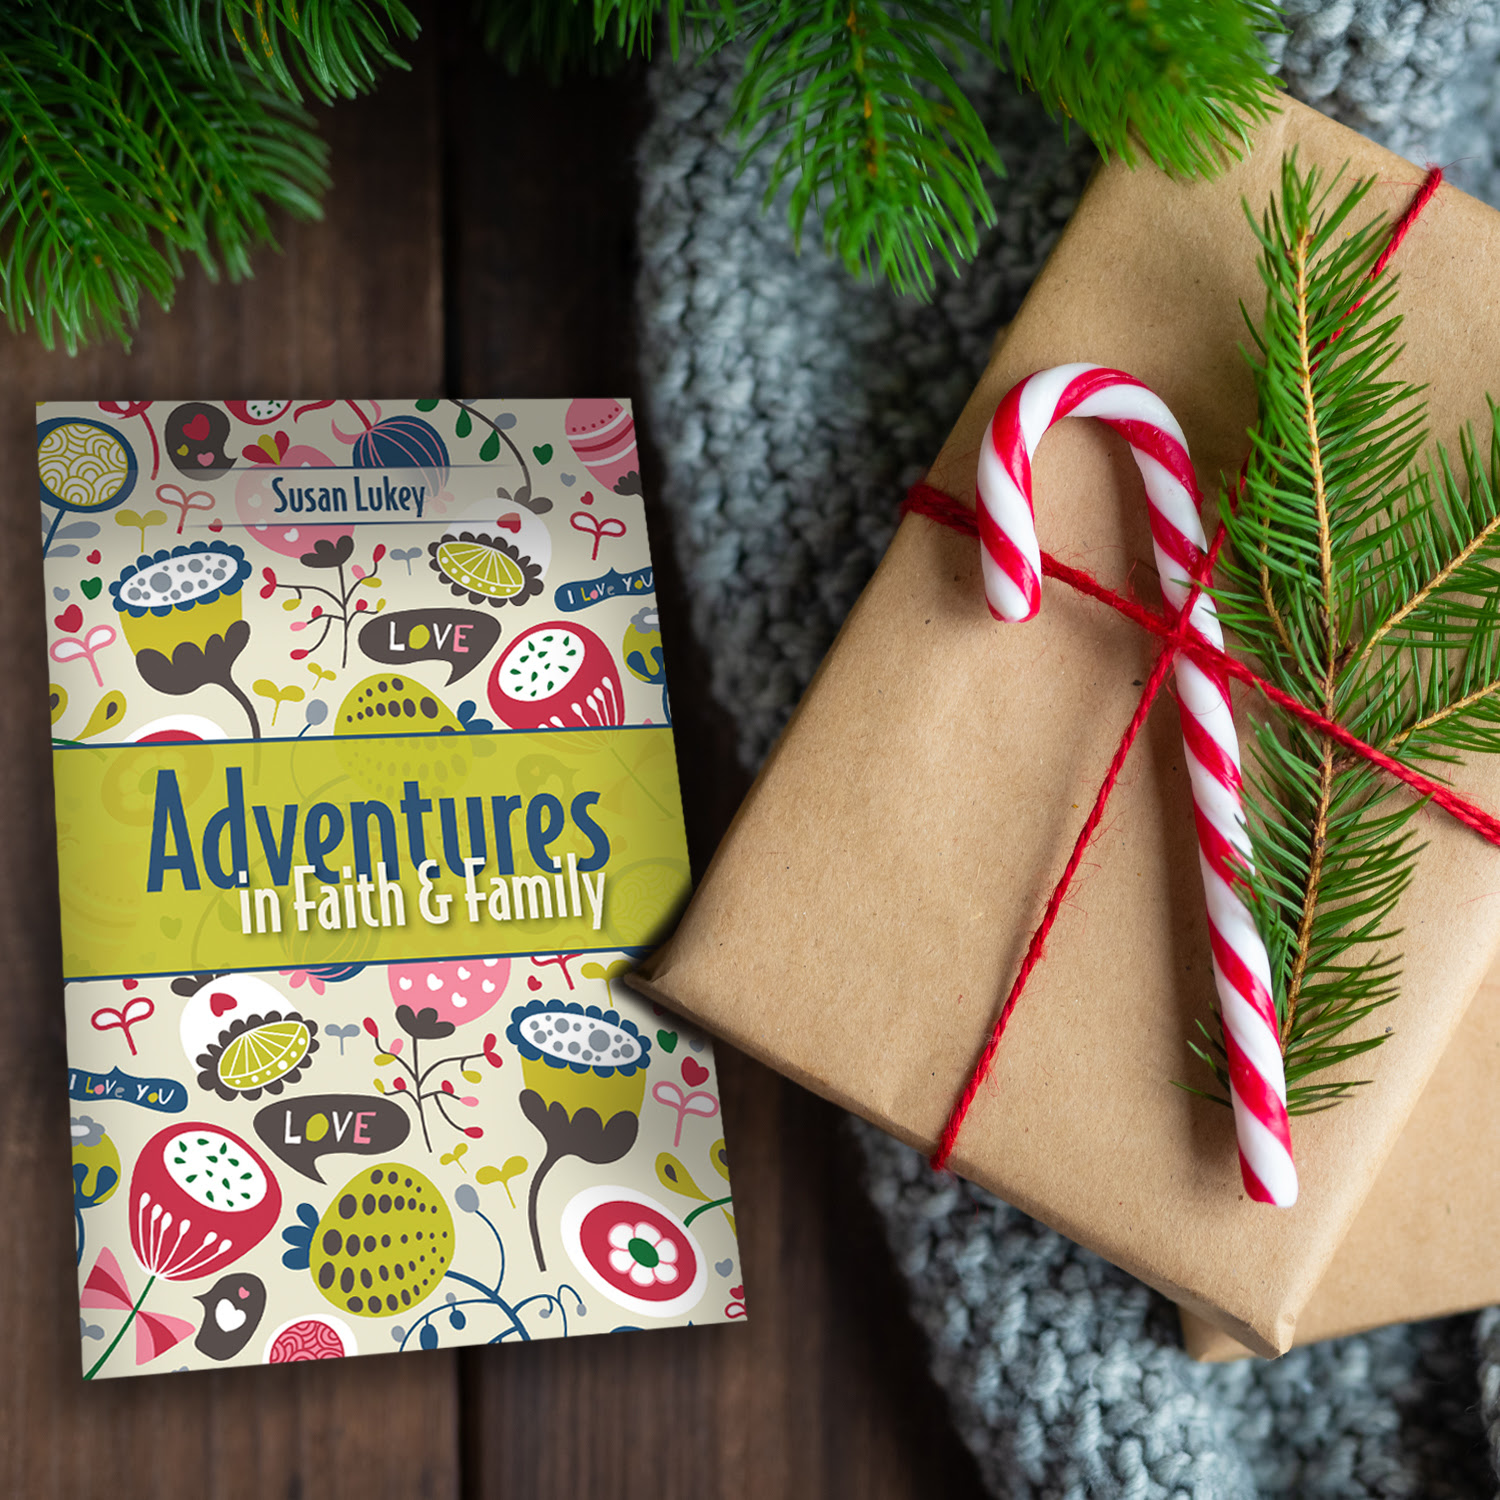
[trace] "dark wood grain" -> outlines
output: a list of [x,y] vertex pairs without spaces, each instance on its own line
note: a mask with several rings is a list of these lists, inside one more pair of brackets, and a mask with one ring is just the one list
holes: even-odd
[[[513,1497],[722,1497],[733,1500],[794,1496],[879,1500],[982,1494],[972,1461],[951,1429],[873,1211],[855,1181],[854,1153],[835,1109],[722,1045],[718,1057],[749,1312],[746,1323],[464,1353],[465,1494],[478,1500]],[[640,74],[550,87],[538,80],[509,81],[453,32],[447,41],[449,381],[462,394],[640,395],[631,307],[635,269],[633,144],[647,116]],[[687,601],[659,494],[648,407],[636,403],[690,851],[701,871],[749,783],[734,757],[732,726],[707,693],[707,662],[689,627]]]
[[[9,1496],[240,1500],[261,1496],[526,1500],[809,1497],[828,1500],[980,1495],[977,1476],[924,1369],[926,1355],[834,1109],[726,1048],[718,1056],[750,1315],[744,1324],[302,1367],[84,1384],[79,1380],[67,1149],[42,596],[36,536],[30,401],[45,397],[339,395],[639,395],[634,327],[634,146],[648,109],[640,73],[553,87],[509,80],[479,55],[456,7],[431,8],[414,72],[327,116],[336,182],[323,224],[285,227],[281,257],[261,256],[255,282],[235,289],[190,276],[172,314],[149,313],[131,354],[103,347],[73,360],[43,353],[29,337],[0,339],[6,405],[0,416],[0,617],[7,674],[0,697],[0,820],[7,855],[0,869],[0,1205],[0,1491]],[[727,716],[712,703],[659,493],[648,413],[637,407],[691,853],[700,870],[746,789]]]
[[267,1496],[455,1497],[460,1489],[458,1366],[452,1355],[352,1360],[334,1370],[322,1365],[82,1383],[78,1363],[78,1303],[70,1208],[67,1112],[46,694],[46,647],[36,511],[34,399],[433,393],[442,381],[442,248],[436,65],[430,42],[416,49],[414,72],[393,77],[373,98],[332,110],[327,122],[336,179],[322,224],[285,227],[282,256],[259,256],[255,281],[240,287],[216,285],[195,270],[170,314],[148,312],[131,353],[103,345],[75,359],[44,352],[30,337],[0,339],[4,403],[0,416],[0,628],[5,676],[0,699],[0,816],[4,853],[0,871],[0,1285],[0,1492],[13,1497],[246,1500]]

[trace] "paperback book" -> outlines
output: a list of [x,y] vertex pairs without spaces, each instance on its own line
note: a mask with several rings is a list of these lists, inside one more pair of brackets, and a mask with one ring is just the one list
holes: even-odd
[[83,1374],[88,1379],[735,1320],[746,1314],[713,1058],[706,1039],[619,982],[670,926],[690,886],[663,657],[631,413],[622,401],[288,401],[42,403],[38,435]]

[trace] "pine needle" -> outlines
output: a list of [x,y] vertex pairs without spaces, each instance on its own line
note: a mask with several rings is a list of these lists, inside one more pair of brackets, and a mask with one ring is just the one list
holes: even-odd
[[[1460,479],[1442,447],[1423,463],[1428,436],[1421,389],[1393,377],[1401,318],[1393,311],[1398,277],[1369,278],[1389,231],[1383,219],[1352,227],[1373,179],[1346,185],[1299,168],[1294,152],[1283,164],[1281,191],[1256,223],[1267,302],[1262,325],[1250,327],[1259,412],[1243,482],[1220,503],[1229,543],[1214,592],[1225,625],[1268,680],[1399,760],[1413,764],[1500,749],[1500,416],[1492,402],[1488,470],[1468,430],[1460,438]],[[1399,996],[1401,973],[1391,918],[1420,853],[1411,822],[1421,803],[1314,729],[1289,721],[1257,727],[1245,798],[1255,867],[1248,893],[1269,954],[1292,1114],[1332,1108],[1368,1080],[1317,1077],[1381,1046],[1392,1033],[1379,1014]],[[1227,1068],[1220,1040],[1203,1028],[1190,1047],[1228,1094]]]
[[396,60],[387,39],[414,31],[415,21],[397,0],[221,0],[137,0],[121,5],[76,0],[14,0],[0,9],[0,309],[18,330],[32,324],[46,347],[60,339],[70,352],[99,333],[127,340],[145,294],[167,307],[187,259],[197,259],[210,275],[248,276],[252,248],[272,243],[271,210],[315,218],[327,183],[326,150],[299,102],[304,89],[320,100],[369,87],[379,65]]

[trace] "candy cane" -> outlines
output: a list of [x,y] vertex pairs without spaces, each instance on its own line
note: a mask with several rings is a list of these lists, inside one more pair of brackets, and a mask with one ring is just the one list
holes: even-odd
[[[1030,620],[1039,610],[1042,567],[1033,514],[1031,459],[1045,431],[1065,417],[1095,417],[1125,438],[1146,485],[1153,544],[1163,595],[1176,610],[1185,607],[1207,552],[1197,485],[1181,429],[1160,398],[1122,371],[1075,363],[1032,375],[1009,391],[997,409],[979,458],[977,515],[986,598],[992,615],[1003,623]],[[1242,803],[1239,752],[1226,679],[1178,652],[1174,663],[1180,715],[1199,837],[1199,862],[1206,896],[1215,980],[1223,1021],[1242,1178],[1251,1198],[1284,1207],[1297,1201],[1297,1178],[1292,1159],[1284,1073],[1267,954],[1238,888],[1252,856]],[[1222,649],[1223,638],[1213,601],[1199,592],[1190,612],[1190,629],[1202,640]]]

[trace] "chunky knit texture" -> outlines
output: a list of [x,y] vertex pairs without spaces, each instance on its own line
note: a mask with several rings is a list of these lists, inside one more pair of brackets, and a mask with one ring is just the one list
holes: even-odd
[[[1010,174],[992,187],[1000,218],[976,263],[924,306],[854,282],[814,250],[795,256],[780,206],[763,215],[764,162],[735,176],[736,152],[721,141],[735,70],[721,58],[684,69],[660,63],[652,73],[657,114],[642,147],[640,308],[649,418],[666,463],[665,499],[717,696],[734,716],[747,765],[763,756],[891,536],[898,498],[936,452],[984,365],[995,330],[1011,317],[1074,207],[1094,157],[1000,79],[976,84]],[[1181,1353],[1174,1310],[1139,1283],[975,1187],[932,1173],[912,1151],[858,1124],[870,1184],[959,1428],[996,1495],[1036,1497],[1472,1497],[1496,1493],[1490,1454],[1500,1464],[1500,1310],[1332,1342],[1271,1362],[1200,1368]],[[1500,0],[1293,0],[1280,56],[1292,92],[1408,156],[1442,162],[1458,185],[1500,202]]]

